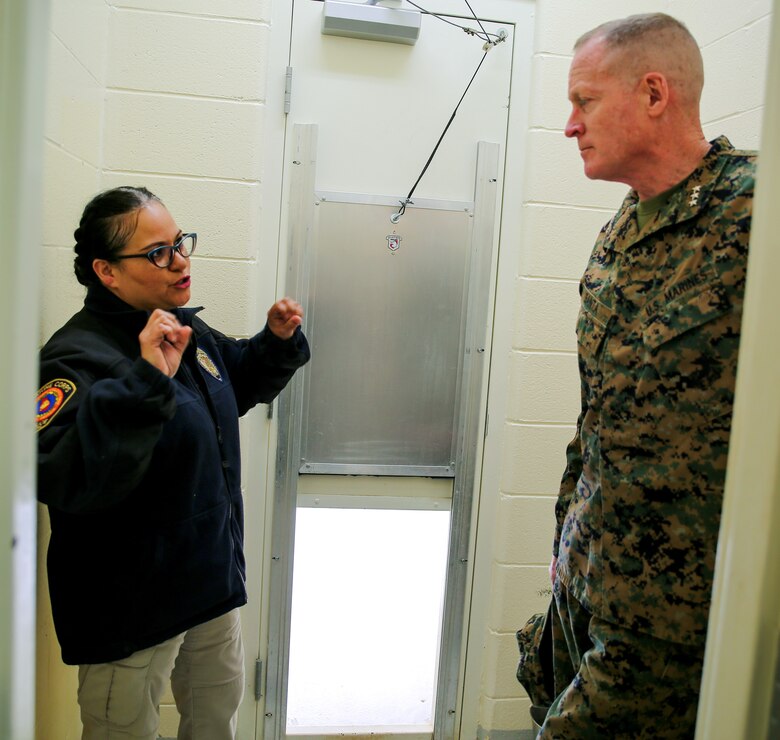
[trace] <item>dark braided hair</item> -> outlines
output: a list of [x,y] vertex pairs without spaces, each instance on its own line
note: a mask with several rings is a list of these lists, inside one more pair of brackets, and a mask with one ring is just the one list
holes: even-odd
[[99,285],[100,281],[94,271],[92,264],[94,259],[104,259],[110,261],[124,248],[136,229],[139,209],[153,201],[161,202],[159,198],[147,189],[143,187],[122,186],[99,193],[85,207],[78,227],[74,233],[75,245],[74,272],[79,283],[86,286]]

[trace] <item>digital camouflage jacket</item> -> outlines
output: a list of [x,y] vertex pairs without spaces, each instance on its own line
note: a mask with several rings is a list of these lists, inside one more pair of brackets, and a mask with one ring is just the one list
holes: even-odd
[[556,508],[557,527],[554,547],[561,581],[593,615],[668,641],[703,643],[705,638],[724,485],[737,363],[754,183],[755,153],[735,150],[725,137],[720,137],[663,210],[639,230],[636,214],[638,195],[631,190],[613,219],[601,231],[580,284],[581,304],[577,327],[582,404],[575,438],[567,449],[567,463]]

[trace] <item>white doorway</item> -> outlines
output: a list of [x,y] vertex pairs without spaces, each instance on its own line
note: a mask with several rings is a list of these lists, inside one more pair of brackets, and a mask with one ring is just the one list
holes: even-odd
[[[456,737],[463,683],[475,498],[478,493],[487,390],[485,369],[490,337],[512,68],[531,49],[515,47],[516,39],[529,37],[530,5],[505,2],[481,3],[492,12],[476,21],[465,2],[455,15],[451,3],[428,4],[427,10],[449,13],[442,19],[422,13],[420,38],[414,46],[322,35],[323,2],[296,0],[293,5],[289,59],[290,97],[283,162],[287,199],[282,208],[280,243],[288,245],[286,292],[291,284],[305,303],[314,359],[281,412],[271,572],[270,623],[262,724],[264,738],[383,734],[388,737]],[[387,435],[361,423],[361,414],[370,418],[382,400],[382,420],[393,416],[393,400],[374,393],[368,402],[319,406],[322,397],[338,396],[335,343],[341,345],[361,327],[346,320],[339,335],[327,289],[340,279],[338,269],[317,285],[328,259],[340,260],[357,287],[365,286],[361,268],[376,276],[406,259],[403,250],[414,244],[418,224],[427,251],[435,240],[443,251],[424,267],[412,266],[401,284],[409,287],[413,275],[433,276],[437,263],[458,285],[458,299],[440,315],[455,317],[442,373],[441,353],[416,377],[386,379],[385,387],[423,386],[432,373],[453,391],[437,405],[428,391],[419,395],[417,416],[449,409],[452,425],[443,436],[423,432],[408,439],[415,404],[390,422]],[[373,574],[384,565],[353,543],[351,552],[364,553],[339,570],[335,545],[319,559],[310,555],[327,544],[314,540],[325,522],[362,535],[380,522],[372,541],[380,543],[382,527],[392,530],[396,518],[409,517],[402,532],[430,527],[416,539],[429,544],[446,531],[442,544],[407,567],[439,580],[420,587],[430,599],[412,600],[419,608],[393,601],[400,615],[431,637],[418,654],[427,656],[422,667],[408,669],[425,677],[413,698],[390,698],[386,712],[367,699],[355,705],[356,686],[381,686],[380,676],[364,673],[369,669],[320,666],[316,640],[305,642],[323,626],[322,612],[346,614],[346,600],[337,595],[350,585],[340,577],[354,566],[367,566]],[[364,219],[376,227],[377,262],[357,268],[355,253],[332,257],[340,242],[356,242],[351,225]],[[389,295],[359,302],[367,328],[385,324],[387,315],[398,313],[397,328],[413,345],[412,321]],[[358,666],[367,652],[360,631],[367,627],[366,609],[347,635],[323,634],[319,646],[325,656],[352,649]],[[390,220],[416,180],[461,98],[457,113],[399,222]],[[353,686],[339,692],[345,702],[327,702],[317,711],[319,697],[337,690],[322,684],[342,670]],[[385,372],[365,365],[346,385],[360,399],[365,376]],[[360,593],[360,574],[351,571],[359,606],[382,604],[379,594]],[[394,564],[382,577],[388,581],[402,572],[399,551],[408,541],[397,535]],[[504,38],[485,53],[484,40],[463,31],[462,26]],[[322,591],[322,565],[334,556],[328,591]],[[416,280],[414,295],[402,302],[420,300],[430,282]],[[453,271],[447,246],[460,241]],[[395,261],[386,252],[395,236],[400,237]],[[316,573],[306,587],[304,563]],[[326,394],[315,388],[329,372]],[[377,620],[375,652],[383,637]],[[314,614],[306,599],[322,605]],[[358,344],[370,343],[370,328]],[[293,571],[293,552],[302,568]],[[374,664],[381,673],[382,660],[375,656]],[[446,284],[441,296],[454,293]],[[517,37],[517,23],[527,24]]]

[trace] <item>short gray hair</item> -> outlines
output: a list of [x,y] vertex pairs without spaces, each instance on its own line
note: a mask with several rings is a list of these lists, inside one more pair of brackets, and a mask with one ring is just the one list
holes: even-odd
[[[650,71],[661,71],[672,85],[676,87],[685,101],[698,105],[704,80],[703,65],[698,44],[686,26],[680,21],[664,13],[650,13],[633,15],[604,23],[585,33],[574,43],[575,52],[593,39],[603,43],[607,50],[620,54],[621,63],[629,71],[640,75]],[[625,57],[623,52],[631,51],[630,57]]]

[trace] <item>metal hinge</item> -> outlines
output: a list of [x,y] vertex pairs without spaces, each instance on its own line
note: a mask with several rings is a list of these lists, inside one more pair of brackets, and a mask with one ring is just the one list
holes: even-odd
[[263,668],[263,661],[257,659],[255,665],[255,675],[254,692],[255,700],[258,701],[262,698]]
[[292,66],[287,66],[285,76],[285,86],[284,109],[284,113],[287,114],[290,112],[291,106],[292,78],[293,70]]

